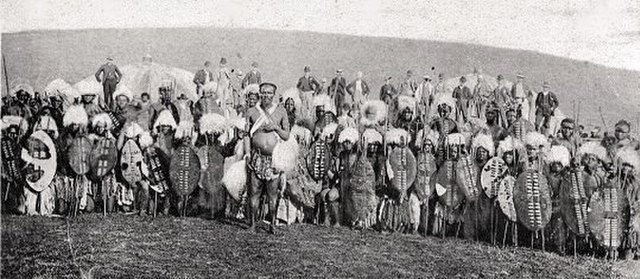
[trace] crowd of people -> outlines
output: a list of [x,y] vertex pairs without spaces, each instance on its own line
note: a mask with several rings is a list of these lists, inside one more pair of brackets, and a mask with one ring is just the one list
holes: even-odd
[[441,73],[434,85],[427,74],[418,83],[409,70],[405,79],[394,86],[391,77],[386,78],[378,99],[371,97],[372,90],[359,71],[354,81],[348,82],[339,68],[331,82],[316,79],[307,65],[295,88],[282,90],[272,83],[264,82],[256,62],[245,77],[237,71],[239,84],[233,82],[224,58],[216,75],[207,61],[192,81],[200,97],[194,103],[168,81],[157,89],[157,102],[151,102],[150,92],[132,92],[117,83],[127,74],[108,61],[95,75],[103,85],[103,92],[79,91],[59,79],[51,83],[42,95],[23,83],[2,100],[2,213],[38,215],[75,215],[93,212],[191,216],[204,215],[213,218],[238,218],[247,222],[252,230],[265,222],[271,232],[278,223],[308,222],[329,226],[347,226],[354,229],[468,238],[495,244],[529,246],[565,253],[589,253],[638,259],[640,255],[640,154],[640,144],[630,136],[631,125],[623,119],[616,124],[614,132],[598,138],[583,137],[577,118],[561,118],[559,130],[550,126],[560,102],[546,81],[538,93],[525,86],[523,74],[518,74],[516,83],[509,87],[501,74],[495,89],[479,75],[477,85],[469,89],[465,75],[453,89],[447,86]]

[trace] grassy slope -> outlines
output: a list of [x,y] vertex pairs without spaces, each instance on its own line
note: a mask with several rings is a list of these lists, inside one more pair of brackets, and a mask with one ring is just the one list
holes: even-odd
[[586,62],[573,60],[532,52],[462,44],[386,38],[359,37],[343,35],[257,30],[198,28],[179,29],[148,29],[57,31],[43,31],[8,34],[2,35],[2,52],[6,55],[10,80],[19,77],[27,78],[40,88],[53,79],[60,77],[74,83],[92,74],[108,54],[114,55],[120,65],[139,61],[149,45],[155,61],[196,71],[205,59],[217,62],[221,56],[227,57],[231,65],[246,71],[253,60],[260,61],[266,80],[275,81],[283,87],[293,86],[300,75],[305,64],[310,64],[317,76],[331,77],[336,67],[344,68],[348,78],[353,78],[355,71],[362,70],[376,92],[382,82],[383,75],[393,75],[398,81],[407,69],[413,69],[421,76],[435,66],[437,72],[444,72],[451,76],[471,72],[474,67],[480,67],[487,73],[494,75],[501,73],[511,80],[518,71],[526,73],[530,85],[539,90],[542,80],[549,80],[560,97],[562,110],[571,116],[573,99],[582,100],[581,118],[583,123],[601,125],[597,107],[602,106],[608,125],[624,116],[635,124],[640,104],[640,72],[609,68]]
[[252,234],[235,225],[194,218],[157,218],[116,215],[105,218],[98,214],[81,216],[70,222],[69,230],[78,266],[73,261],[67,239],[67,225],[64,219],[49,219],[41,217],[3,216],[2,229],[2,278],[31,277],[38,275],[57,278],[80,275],[80,269],[87,273],[90,269],[95,277],[134,277],[138,278],[267,276],[272,277],[361,277],[484,278],[556,278],[613,277],[618,275],[607,262],[586,257],[575,259],[523,248],[500,249],[482,244],[453,239],[407,235],[387,235],[371,232],[360,233],[346,229],[319,228],[311,225],[297,225],[282,229],[274,236],[264,233]]

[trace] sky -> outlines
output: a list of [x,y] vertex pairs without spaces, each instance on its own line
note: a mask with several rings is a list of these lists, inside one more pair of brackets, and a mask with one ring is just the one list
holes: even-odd
[[354,35],[392,37],[468,43],[516,49],[532,50],[563,57],[587,61],[607,66],[640,71],[640,0],[543,0],[539,1],[505,0],[482,1],[460,0],[400,0],[394,1],[372,0],[257,0],[225,1],[181,0],[2,0],[2,33],[48,29],[120,28],[151,27],[182,27],[201,26],[235,28],[258,28],[262,29],[308,31]]

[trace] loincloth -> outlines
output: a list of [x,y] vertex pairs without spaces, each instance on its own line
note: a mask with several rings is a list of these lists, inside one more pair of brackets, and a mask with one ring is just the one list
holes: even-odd
[[270,155],[264,155],[259,152],[254,150],[251,155],[251,159],[250,166],[251,169],[258,179],[266,181],[270,181],[275,179],[279,177],[280,173],[273,167],[272,156]]

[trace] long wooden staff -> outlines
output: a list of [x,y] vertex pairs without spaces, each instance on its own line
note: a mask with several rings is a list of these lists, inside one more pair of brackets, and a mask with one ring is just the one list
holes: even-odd
[[6,63],[5,57],[6,56],[2,55],[2,61],[4,73],[5,83],[6,88],[7,92],[7,96],[8,95],[10,88],[9,90],[8,73]]

